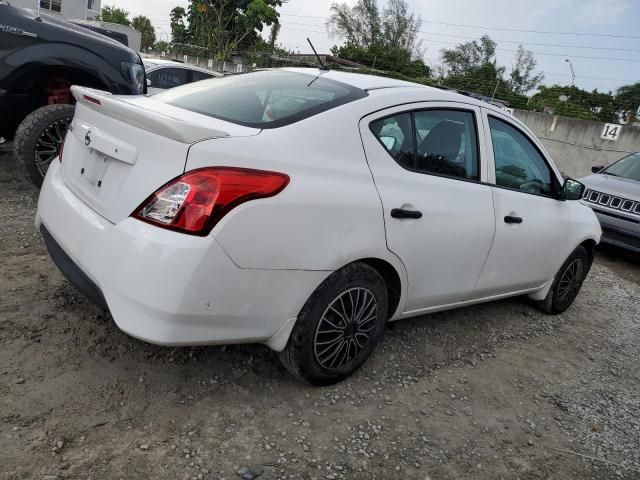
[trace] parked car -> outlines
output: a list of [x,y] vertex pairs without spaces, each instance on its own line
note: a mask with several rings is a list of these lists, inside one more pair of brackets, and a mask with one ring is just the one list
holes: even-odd
[[387,78],[313,69],[286,69],[261,71],[186,85],[148,97],[114,96],[78,86],[72,89],[78,104],[61,160],[53,161],[40,195],[36,221],[54,262],[89,298],[110,311],[118,327],[135,337],[161,345],[218,344],[260,342],[279,352],[284,365],[298,378],[316,385],[336,383],[358,369],[372,353],[388,321],[519,295],[528,295],[550,314],[564,312],[573,302],[590,267],[601,229],[593,212],[579,202],[584,188],[577,180],[563,180],[539,141],[521,122],[491,105],[456,93]]
[[143,62],[146,70],[147,88],[149,94],[154,94],[167,89],[202,80],[224,76],[220,73],[216,72],[192,65],[170,60],[154,58],[143,58]]
[[636,152],[625,157],[606,167],[592,167],[593,174],[580,180],[587,186],[582,203],[592,208],[601,224],[603,232],[602,242],[621,247],[640,254],[640,153]]
[[144,69],[138,54],[114,40],[61,19],[27,9],[14,7],[0,0],[0,133],[0,137],[14,141],[14,150],[17,157],[24,165],[32,181],[39,186],[51,161],[57,157],[68,126],[73,116],[75,100],[70,91],[71,85],[80,85],[106,90],[114,94],[138,95],[146,92]]

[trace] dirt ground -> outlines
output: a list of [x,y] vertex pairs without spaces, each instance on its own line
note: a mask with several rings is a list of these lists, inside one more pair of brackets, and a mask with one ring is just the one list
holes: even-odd
[[389,329],[373,358],[352,378],[332,388],[313,388],[295,382],[265,346],[170,348],[149,345],[120,333],[110,318],[88,303],[62,276],[49,259],[33,223],[38,191],[23,180],[9,155],[0,155],[0,479],[235,479],[261,473],[260,479],[569,479],[640,478],[640,261],[618,251],[600,251],[593,269],[574,306],[565,315],[545,317],[524,300],[515,299],[404,321]]

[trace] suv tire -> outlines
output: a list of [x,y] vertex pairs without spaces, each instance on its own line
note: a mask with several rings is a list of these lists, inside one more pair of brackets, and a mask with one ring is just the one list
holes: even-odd
[[387,318],[388,306],[388,296],[385,281],[375,269],[363,263],[353,263],[331,274],[314,292],[301,310],[286,347],[279,355],[281,361],[287,370],[300,380],[317,386],[334,384],[346,378],[356,371],[369,357],[382,336]]
[[73,117],[75,108],[73,105],[59,104],[41,107],[25,117],[16,132],[14,140],[14,152],[19,164],[23,164],[29,177],[37,187],[41,186],[48,167],[51,162],[59,153],[69,125]]

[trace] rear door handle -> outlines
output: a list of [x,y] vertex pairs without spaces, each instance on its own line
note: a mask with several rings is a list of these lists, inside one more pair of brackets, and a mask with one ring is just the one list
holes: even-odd
[[391,217],[399,219],[420,219],[422,216],[422,212],[414,210],[408,210],[400,208],[395,208],[391,210]]
[[512,216],[505,216],[504,218],[504,222],[510,224],[521,224],[523,221],[524,220],[520,217]]

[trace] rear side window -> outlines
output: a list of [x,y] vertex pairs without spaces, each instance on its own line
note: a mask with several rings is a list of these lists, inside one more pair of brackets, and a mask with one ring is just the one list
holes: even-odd
[[398,114],[372,122],[370,126],[371,130],[392,157],[403,167],[419,173],[433,174],[472,180],[479,180],[479,168],[478,145],[475,117],[472,112],[453,110],[426,110]]
[[256,128],[275,128],[293,123],[344,104],[367,96],[366,91],[319,76],[287,71],[261,71],[238,75],[228,76],[185,86],[155,95],[154,99],[191,111],[238,124]]
[[208,73],[203,72],[194,70],[193,72],[192,70],[192,76],[193,74],[192,81],[194,82],[202,80],[209,79],[213,77],[213,75]]
[[410,113],[402,113],[372,122],[370,128],[395,161],[405,168],[414,168],[415,164],[415,157],[414,140],[412,132],[412,122]]
[[159,68],[147,74],[147,78],[151,81],[151,87],[155,88],[168,89],[185,84],[189,82],[189,70],[180,68]]

